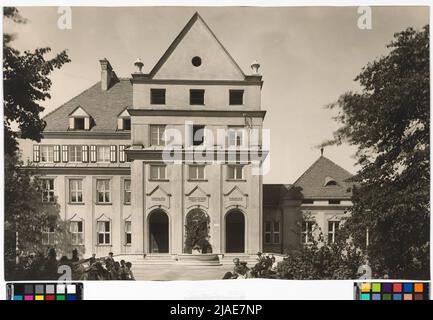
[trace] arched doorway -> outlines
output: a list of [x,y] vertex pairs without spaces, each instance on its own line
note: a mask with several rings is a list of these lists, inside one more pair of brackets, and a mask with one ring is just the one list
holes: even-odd
[[156,210],[151,212],[148,219],[149,241],[149,253],[169,253],[169,220],[168,216],[164,211],[160,210]]
[[245,220],[244,215],[241,211],[237,210],[233,210],[226,214],[225,222],[226,224],[225,229],[226,253],[245,253]]
[[209,241],[209,233],[210,217],[202,210],[197,208],[190,210],[186,216],[185,223],[185,234],[184,253],[212,253],[212,248]]

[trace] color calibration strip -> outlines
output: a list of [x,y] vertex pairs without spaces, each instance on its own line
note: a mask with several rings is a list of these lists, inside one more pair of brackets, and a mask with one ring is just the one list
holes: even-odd
[[82,283],[66,283],[61,284],[55,283],[7,283],[7,292],[8,300],[29,301],[42,301],[46,300],[49,301],[82,300],[83,294],[83,287]]
[[429,283],[425,282],[385,282],[381,283],[377,282],[360,282],[355,284],[355,300],[360,300],[429,300],[429,289],[430,291]]

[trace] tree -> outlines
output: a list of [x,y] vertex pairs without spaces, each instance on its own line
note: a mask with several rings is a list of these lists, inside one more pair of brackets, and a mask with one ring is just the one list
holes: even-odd
[[[22,54],[10,46],[15,36],[5,33],[3,47],[4,51],[3,60],[4,108],[5,190],[5,271],[7,279],[11,279],[15,261],[16,247],[22,252],[43,252],[45,248],[41,245],[44,228],[51,226],[55,228],[57,245],[64,250],[66,246],[66,242],[68,231],[59,216],[59,206],[55,203],[47,205],[42,200],[42,191],[40,181],[35,177],[39,173],[35,170],[30,170],[21,162],[18,150],[18,138],[40,141],[45,123],[40,117],[40,113],[45,109],[38,103],[50,98],[49,90],[51,86],[50,74],[54,69],[58,69],[65,63],[70,61],[65,51],[46,61],[44,55],[51,51],[49,47],[37,49],[33,52],[26,51]],[[26,23],[25,19],[21,16],[16,8],[6,7],[4,11],[4,18],[10,19],[16,23]],[[15,126],[19,129],[19,133],[13,130]]]
[[[15,36],[10,34],[5,34],[3,48],[3,69],[4,101],[4,144],[5,154],[11,155],[18,150],[18,146],[17,139],[19,134],[22,139],[31,139],[39,142],[42,137],[42,132],[46,125],[44,120],[40,118],[40,114],[44,109],[39,103],[50,98],[49,90],[52,83],[49,76],[54,69],[59,69],[66,63],[71,62],[65,50],[50,59],[46,60],[44,56],[52,50],[47,47],[36,49],[34,52],[26,51],[22,54],[17,50],[11,47],[11,43]],[[12,7],[6,7],[4,10],[4,18],[9,19],[17,23],[26,23],[25,19],[21,17],[17,9]],[[18,127],[19,133],[13,130],[14,123]]]
[[362,87],[362,93],[349,92],[340,96],[338,101],[329,105],[329,109],[337,109],[338,113],[335,119],[343,125],[334,133],[334,138],[322,145],[337,145],[345,142],[358,147],[356,154],[357,162],[361,168],[355,178],[357,185],[353,193],[353,206],[351,216],[345,225],[349,229],[355,243],[366,251],[366,232],[368,228],[369,236],[368,254],[374,274],[378,277],[425,279],[429,278],[429,225],[430,145],[429,135],[430,129],[429,26],[425,26],[420,32],[410,28],[395,34],[392,42],[387,46],[390,50],[388,54],[368,64],[355,79]]

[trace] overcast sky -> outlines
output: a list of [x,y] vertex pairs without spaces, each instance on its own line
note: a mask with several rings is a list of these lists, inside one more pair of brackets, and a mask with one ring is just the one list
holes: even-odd
[[[394,33],[409,27],[419,29],[428,23],[428,7],[372,7],[372,30],[360,30],[357,26],[357,7],[309,7],[287,8],[220,7],[210,8],[196,7],[72,8],[72,30],[61,30],[57,28],[57,7],[23,8],[19,11],[29,22],[24,25],[5,23],[5,31],[16,33],[17,37],[12,46],[20,50],[33,49],[43,46],[50,46],[55,53],[67,48],[72,62],[53,74],[52,99],[43,104],[46,108],[44,115],[97,82],[100,77],[99,59],[107,57],[119,77],[129,77],[134,70],[133,62],[139,56],[144,62],[144,73],[150,70],[194,13],[197,10],[246,74],[251,73],[250,64],[256,58],[261,65],[260,72],[263,76],[262,105],[267,112],[264,125],[271,130],[271,171],[264,179],[264,183],[292,183],[320,156],[320,151],[314,147],[332,136],[339,125],[332,120],[332,113],[323,107],[348,90],[360,90],[353,80],[364,65],[387,52],[386,45],[392,38]],[[352,173],[356,172],[354,154],[356,149],[348,146],[326,147],[325,155]]]

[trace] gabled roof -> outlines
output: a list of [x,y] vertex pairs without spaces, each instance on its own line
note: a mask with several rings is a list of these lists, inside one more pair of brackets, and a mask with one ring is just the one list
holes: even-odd
[[72,112],[68,114],[69,117],[84,116],[90,117],[90,115],[83,107],[79,106],[77,106]]
[[69,125],[69,115],[74,112],[80,105],[86,112],[92,116],[94,123],[90,130],[94,132],[116,132],[118,115],[128,106],[132,106],[132,85],[129,79],[120,79],[115,83],[106,91],[101,91],[101,83],[98,82],[86,90],[46,115],[43,119],[46,121],[47,125],[44,132],[64,132],[68,131]]
[[[352,189],[353,183],[348,180],[353,176],[353,175],[324,156],[322,156],[312,164],[300,177],[293,185],[293,189],[299,191],[303,198],[316,199],[326,199],[330,198],[335,199],[350,199],[352,194]],[[331,185],[325,186],[325,181],[329,180],[329,177],[336,181],[337,185]]]
[[211,36],[216,42],[224,52],[229,59],[233,65],[238,71],[242,77],[246,77],[244,73],[237,63],[218,39],[197,11],[187,23],[165,52],[152,69],[149,74],[152,79],[155,75],[181,42],[191,29],[195,23],[200,22],[202,23]]

